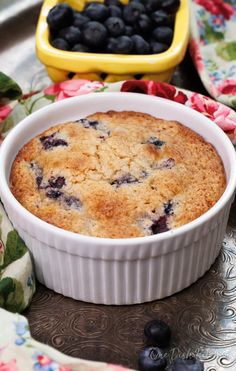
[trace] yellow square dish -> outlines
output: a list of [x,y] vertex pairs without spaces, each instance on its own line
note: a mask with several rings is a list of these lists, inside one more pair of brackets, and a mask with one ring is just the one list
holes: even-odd
[[[49,29],[46,20],[48,13],[52,7],[63,1],[57,0],[45,0],[40,13],[36,33],[36,49],[37,55],[40,60],[46,67],[49,75],[53,81],[58,82],[70,78],[72,73],[77,78],[84,78],[92,80],[111,82],[130,79],[134,79],[136,75],[141,75],[141,79],[164,81],[170,81],[175,67],[181,62],[184,57],[188,43],[189,31],[189,15],[188,0],[181,0],[181,4],[176,14],[173,39],[171,45],[167,51],[158,54],[140,55],[132,55],[112,54],[75,52],[60,50],[53,47],[49,41]],[[86,3],[92,1],[82,0],[67,0],[66,2],[76,10],[81,11]],[[120,0],[124,3],[128,3],[128,0]]]

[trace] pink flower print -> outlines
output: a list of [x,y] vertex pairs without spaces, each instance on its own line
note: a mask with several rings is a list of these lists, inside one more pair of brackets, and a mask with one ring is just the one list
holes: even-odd
[[6,363],[0,361],[0,371],[18,371],[18,369],[16,365],[16,361],[17,360],[13,359],[12,360]]
[[197,69],[200,73],[204,68],[204,65],[200,51],[199,45],[197,41],[198,40],[192,39],[190,42],[189,49],[191,56],[193,59]]
[[220,92],[222,94],[236,95],[236,80],[232,80],[229,79],[225,80],[218,86],[219,93]]
[[56,101],[58,101],[66,98],[87,94],[94,91],[99,88],[100,88],[105,84],[102,82],[91,82],[88,80],[84,80],[76,79],[74,80],[70,80],[59,83],[54,84],[44,90],[44,94],[49,95],[55,95],[56,97]]
[[12,108],[10,106],[6,105],[2,106],[0,106],[0,122],[4,120],[5,120],[5,118],[9,115],[12,110]]
[[50,364],[51,363],[51,359],[50,359],[45,355],[39,355],[37,358],[38,363],[42,366],[45,366]]
[[0,239],[0,253],[3,253],[4,251],[4,245],[2,241]]
[[232,15],[234,10],[233,9],[232,5],[228,4],[222,0],[195,0],[196,3],[204,7],[206,10],[212,14],[217,15],[223,15],[225,19],[229,20]]
[[201,113],[213,121],[221,128],[225,131],[235,130],[236,128],[236,120],[232,116],[232,110],[229,108],[223,105],[204,96],[200,96],[199,94],[195,93],[194,92],[189,99],[190,107],[197,111]]

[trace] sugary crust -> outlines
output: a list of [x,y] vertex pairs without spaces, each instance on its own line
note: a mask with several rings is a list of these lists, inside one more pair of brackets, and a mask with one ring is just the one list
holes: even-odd
[[10,177],[11,189],[17,200],[27,209],[40,218],[61,228],[86,235],[101,237],[120,238],[143,236],[178,227],[195,219],[212,207],[224,192],[226,182],[223,165],[213,146],[196,133],[176,122],[162,120],[139,112],[118,112],[110,111],[106,113],[97,113],[88,117],[89,121],[60,124],[51,128],[33,139],[20,150],[13,164]]

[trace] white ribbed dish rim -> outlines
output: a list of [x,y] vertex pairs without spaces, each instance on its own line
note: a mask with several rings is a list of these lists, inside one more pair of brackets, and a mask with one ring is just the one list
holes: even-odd
[[[2,144],[0,150],[0,195],[6,208],[12,208],[20,219],[16,222],[31,235],[31,226],[38,231],[38,238],[49,245],[49,235],[52,241],[62,239],[70,240],[71,246],[66,251],[76,255],[101,257],[101,249],[103,257],[112,256],[114,252],[114,246],[118,246],[120,250],[118,255],[125,256],[125,259],[134,259],[135,250],[155,242],[169,240],[181,235],[187,234],[202,225],[204,230],[204,224],[210,219],[221,211],[234,194],[236,185],[236,157],[234,147],[225,133],[215,124],[205,116],[183,105],[162,98],[134,93],[125,93],[93,93],[60,101],[45,107],[27,117],[10,132]],[[11,166],[18,151],[28,140],[52,126],[70,120],[75,120],[96,112],[109,110],[133,110],[151,114],[158,117],[176,120],[193,129],[214,145],[223,161],[227,177],[227,186],[224,193],[217,203],[203,215],[191,222],[178,228],[157,235],[141,237],[119,239],[101,238],[82,235],[61,229],[45,222],[29,212],[17,201],[11,192],[8,183]],[[63,244],[61,243],[54,247],[63,251]],[[86,248],[76,245],[81,241]],[[129,247],[129,252],[125,251]]]

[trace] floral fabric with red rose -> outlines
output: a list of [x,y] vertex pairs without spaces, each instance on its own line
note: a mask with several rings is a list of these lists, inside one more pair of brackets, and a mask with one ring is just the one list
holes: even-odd
[[211,96],[223,103],[232,107],[236,108],[236,42],[235,38],[236,28],[236,0],[190,0],[190,11],[191,17],[190,28],[191,34],[189,48],[190,46],[190,53],[200,77],[205,87]]

